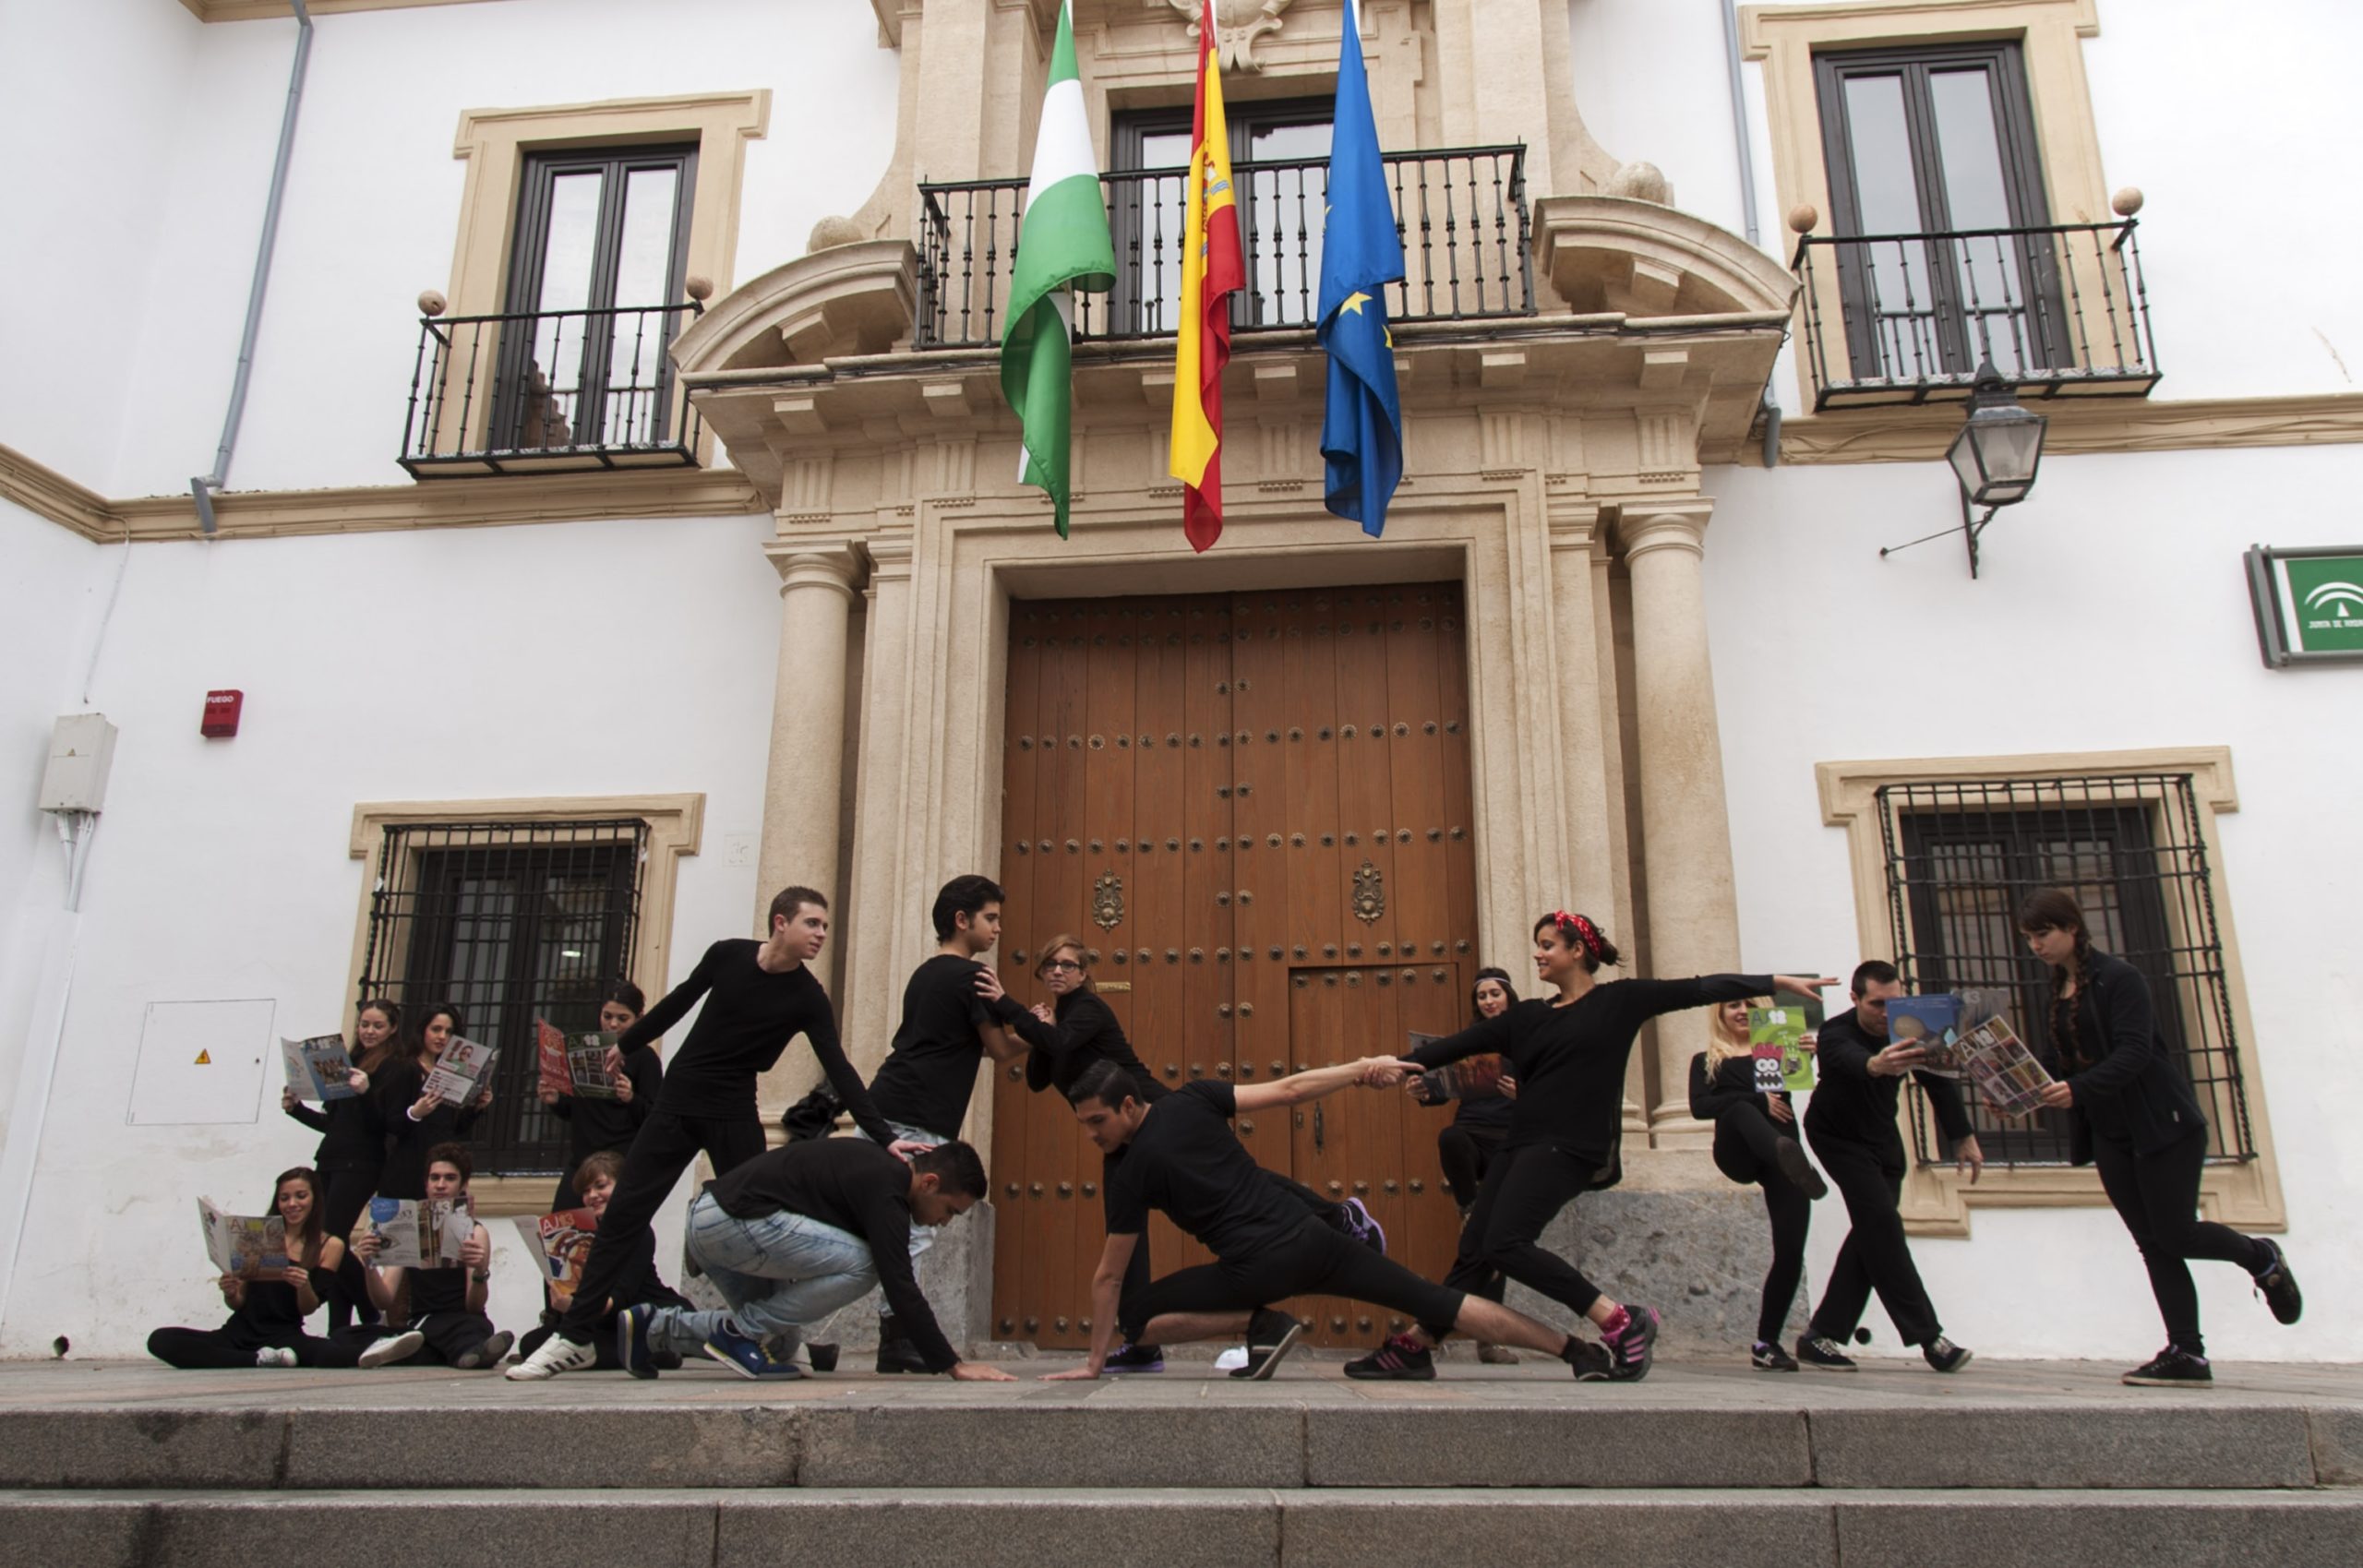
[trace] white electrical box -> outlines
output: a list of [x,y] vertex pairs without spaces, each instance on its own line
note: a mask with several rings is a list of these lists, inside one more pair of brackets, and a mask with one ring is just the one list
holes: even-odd
[[101,713],[60,716],[54,723],[52,744],[40,791],[39,808],[43,811],[101,811],[118,730]]

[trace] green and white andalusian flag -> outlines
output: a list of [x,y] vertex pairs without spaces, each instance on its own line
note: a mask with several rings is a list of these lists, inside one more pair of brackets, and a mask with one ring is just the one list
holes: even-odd
[[1019,482],[1046,489],[1053,501],[1056,531],[1063,538],[1069,532],[1074,290],[1105,293],[1115,281],[1113,250],[1077,67],[1069,7],[1062,4],[1020,233],[1000,365],[1002,393],[1023,425]]

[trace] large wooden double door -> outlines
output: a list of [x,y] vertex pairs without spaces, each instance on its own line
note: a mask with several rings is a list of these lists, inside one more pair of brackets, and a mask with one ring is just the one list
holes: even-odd
[[[1030,975],[1045,940],[1070,931],[1090,945],[1095,980],[1150,1071],[1170,1087],[1202,1078],[1248,1084],[1361,1055],[1401,1050],[1408,1031],[1449,1032],[1467,1019],[1477,943],[1464,627],[1457,583],[1014,604],[1011,609],[1003,840],[1004,978],[1022,1001],[1046,999]],[[1104,1243],[1099,1158],[1054,1093],[1029,1094],[1019,1065],[996,1073],[992,1185],[999,1214],[993,1316],[997,1336],[1053,1347],[1088,1341],[1091,1273]],[[1438,1167],[1434,1138],[1448,1116],[1395,1093],[1350,1089],[1310,1107],[1240,1118],[1236,1132],[1261,1163],[1333,1198],[1360,1197],[1385,1225],[1396,1258],[1433,1276],[1448,1264],[1457,1224]],[[1368,1307],[1325,1299],[1295,1302],[1324,1343],[1360,1343],[1390,1325]],[[1159,1218],[1149,1235],[1158,1273],[1205,1259]]]

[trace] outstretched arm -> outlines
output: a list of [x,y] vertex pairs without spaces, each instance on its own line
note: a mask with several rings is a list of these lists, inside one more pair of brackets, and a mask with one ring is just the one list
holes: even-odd
[[1100,1377],[1120,1331],[1121,1293],[1123,1278],[1141,1239],[1138,1234],[1109,1234],[1092,1281],[1093,1300],[1092,1340],[1085,1366],[1046,1375],[1045,1381],[1078,1381]]
[[1297,1073],[1266,1083],[1237,1086],[1233,1091],[1236,1112],[1243,1113],[1300,1104],[1323,1097],[1349,1085],[1361,1084],[1374,1087],[1392,1087],[1401,1083],[1407,1071],[1418,1071],[1418,1065],[1391,1058],[1365,1058]]

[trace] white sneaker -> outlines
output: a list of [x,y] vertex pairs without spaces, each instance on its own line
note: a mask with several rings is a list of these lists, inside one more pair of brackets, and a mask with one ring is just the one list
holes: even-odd
[[291,1347],[266,1347],[258,1349],[255,1359],[257,1367],[282,1368],[293,1368],[298,1365],[296,1354]]
[[1226,1349],[1217,1357],[1215,1365],[1218,1371],[1227,1371],[1246,1367],[1249,1361],[1249,1352],[1243,1345]]
[[544,1381],[564,1372],[590,1370],[596,1365],[596,1351],[592,1346],[574,1342],[553,1333],[531,1357],[506,1370],[504,1376],[510,1381]]
[[396,1335],[379,1339],[362,1351],[358,1359],[359,1367],[372,1369],[404,1360],[416,1353],[426,1343],[424,1335],[415,1329]]

